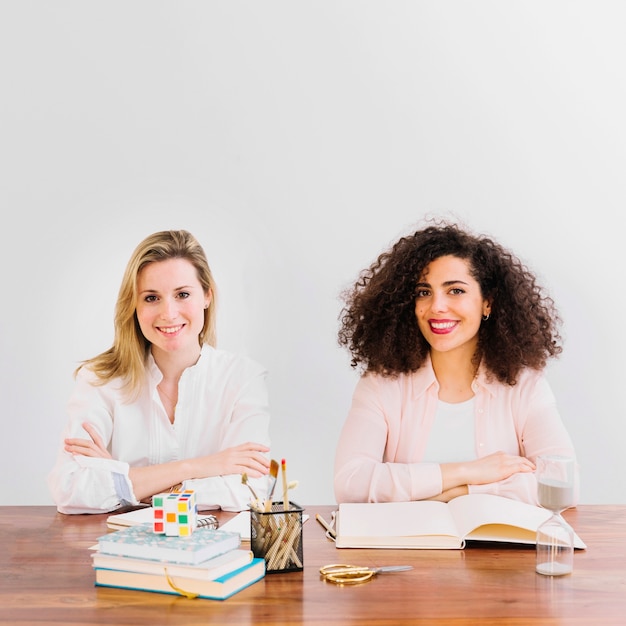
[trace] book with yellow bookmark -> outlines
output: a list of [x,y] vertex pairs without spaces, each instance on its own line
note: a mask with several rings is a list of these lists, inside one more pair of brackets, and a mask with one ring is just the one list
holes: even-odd
[[200,598],[216,600],[225,600],[265,577],[265,560],[261,558],[253,558],[249,563],[214,580],[204,580],[171,574],[168,571],[168,563],[162,563],[163,573],[151,573],[95,568],[96,577],[95,585],[99,587],[109,587],[152,592],[184,596],[190,598]]

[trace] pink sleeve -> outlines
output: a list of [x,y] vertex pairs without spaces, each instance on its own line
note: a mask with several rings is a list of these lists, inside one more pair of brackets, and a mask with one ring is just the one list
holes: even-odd
[[334,487],[337,502],[367,502],[408,501],[426,498],[441,493],[442,481],[440,466],[435,463],[419,463],[412,459],[397,459],[395,451],[389,448],[388,443],[401,437],[401,394],[397,393],[398,383],[372,376],[364,376],[357,384],[350,409],[339,439],[335,459]]
[[537,485],[534,473],[520,473],[502,481],[479,485],[468,485],[469,493],[486,493],[501,496],[535,505],[537,505]]
[[[539,455],[562,455],[576,457],[573,444],[558,411],[555,397],[544,375],[529,370],[519,381],[516,391],[518,398],[514,419],[520,450],[519,454],[535,462]],[[488,493],[522,501],[537,505],[537,481],[534,473],[521,473],[495,483],[468,486],[470,493]],[[576,504],[579,498],[579,478],[577,467],[576,484]]]

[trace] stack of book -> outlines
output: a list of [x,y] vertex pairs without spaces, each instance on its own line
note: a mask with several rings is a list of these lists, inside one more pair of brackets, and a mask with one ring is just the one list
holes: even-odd
[[170,536],[154,533],[151,524],[138,524],[112,532],[98,538],[97,549],[92,556],[96,579],[96,586],[121,588],[173,594],[219,600],[224,600],[261,579],[265,576],[265,559],[253,558],[252,551],[241,548],[241,537],[239,533],[217,529],[199,528],[189,536]]

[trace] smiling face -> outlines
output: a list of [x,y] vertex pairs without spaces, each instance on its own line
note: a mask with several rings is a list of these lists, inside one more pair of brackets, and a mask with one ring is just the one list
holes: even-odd
[[415,312],[419,329],[431,347],[431,351],[445,353],[456,352],[460,353],[467,352],[467,356],[471,359],[475,352],[478,340],[477,335],[483,316],[490,313],[491,305],[483,296],[478,282],[471,276],[469,266],[466,260],[453,256],[442,256],[431,262],[420,277],[416,290]]
[[191,363],[199,357],[200,347],[198,338],[204,323],[204,310],[210,303],[210,294],[205,294],[199,281],[195,267],[187,259],[174,258],[168,260],[149,263],[138,273],[136,312],[139,325],[144,336],[152,345],[153,354],[156,358],[160,351],[167,353],[177,352]]

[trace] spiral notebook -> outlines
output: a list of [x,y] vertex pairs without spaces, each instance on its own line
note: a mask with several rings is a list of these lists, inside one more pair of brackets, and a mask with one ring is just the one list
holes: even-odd
[[[153,522],[153,508],[149,506],[129,511],[110,515],[107,519],[107,527],[114,530],[118,530],[126,527],[149,523]],[[217,518],[213,515],[209,514],[199,514],[197,519],[198,527],[218,528]]]

